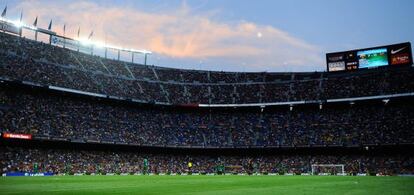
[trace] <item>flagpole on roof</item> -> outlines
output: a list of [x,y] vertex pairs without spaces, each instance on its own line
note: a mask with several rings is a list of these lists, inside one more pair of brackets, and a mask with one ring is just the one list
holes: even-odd
[[64,39],[62,40],[64,41],[63,44],[63,48],[65,48],[66,40],[65,36],[66,30],[66,24],[64,24],[63,29],[63,35]]
[[[7,9],[7,5],[6,5],[1,15],[1,18],[4,18],[6,15]],[[5,30],[3,27],[3,32],[5,32]]]
[[[38,16],[37,15],[33,24],[34,27],[37,27],[38,20]],[[39,31],[35,30],[35,40],[37,41],[38,32]]]
[[79,39],[80,35],[80,28],[79,26],[77,34],[77,38]]
[[1,15],[2,18],[6,17],[7,9],[7,5],[6,5]]
[[[20,21],[18,22],[22,23],[23,15],[23,11],[22,9],[20,16]],[[21,38],[22,34],[22,29],[24,28],[20,28],[19,31],[19,35]]]
[[80,43],[79,39],[80,35],[80,26],[79,26],[77,34],[78,42],[78,46],[77,51],[79,52]]
[[105,43],[104,41],[105,47],[105,58],[107,58],[107,54],[108,48],[106,47],[107,39],[107,35],[105,32]]
[[[93,36],[94,31],[92,30],[89,36],[88,37],[88,41],[89,39],[90,41]],[[91,46],[91,55],[93,55],[93,48],[94,48],[92,44]]]
[[[53,22],[51,18],[48,28],[48,30],[51,31],[52,27],[52,22]],[[49,38],[49,44],[53,43],[52,42],[52,36],[50,33]]]
[[51,18],[48,28],[48,30],[51,31],[52,27],[53,20]]
[[88,41],[89,40],[93,37],[94,31],[91,31],[91,32],[88,37]]
[[37,27],[38,20],[38,16],[37,15],[33,24],[34,27]]

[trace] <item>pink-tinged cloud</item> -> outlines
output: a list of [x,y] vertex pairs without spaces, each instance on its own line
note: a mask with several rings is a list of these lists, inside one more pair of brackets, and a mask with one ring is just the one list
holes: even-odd
[[282,71],[301,70],[314,70],[320,68],[323,63],[319,48],[293,36],[286,32],[272,26],[260,25],[246,21],[217,21],[214,16],[218,13],[193,13],[191,7],[184,5],[174,11],[170,10],[155,13],[119,6],[107,7],[92,2],[78,1],[73,1],[68,4],[47,1],[22,1],[16,6],[16,10],[24,10],[25,18],[34,18],[38,15],[46,28],[50,18],[54,19],[54,30],[63,35],[63,23],[67,26],[66,35],[74,38],[80,25],[82,37],[87,37],[90,32],[94,30],[94,40],[106,41],[111,44],[128,48],[145,49],[150,50],[160,55],[176,59],[195,60],[193,61],[203,60],[207,62],[231,65],[240,65],[249,66],[248,70],[278,70]]

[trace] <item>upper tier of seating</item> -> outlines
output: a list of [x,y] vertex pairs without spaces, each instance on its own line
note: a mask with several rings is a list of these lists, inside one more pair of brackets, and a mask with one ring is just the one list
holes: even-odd
[[142,65],[107,59],[98,56],[94,56],[27,39],[4,33],[0,33],[0,77],[15,80],[27,81],[43,85],[50,85],[67,88],[148,102],[154,102],[170,104],[236,104],[282,102],[305,100],[320,100],[402,93],[413,92],[414,86],[414,72],[412,67],[404,67],[382,70],[367,70],[351,73],[338,73],[334,74],[323,72],[301,73],[275,73],[259,72],[255,73],[241,72],[225,72],[177,69]]

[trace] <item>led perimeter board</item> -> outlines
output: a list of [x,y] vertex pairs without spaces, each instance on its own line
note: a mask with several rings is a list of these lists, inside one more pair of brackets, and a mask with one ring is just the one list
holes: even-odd
[[407,43],[403,43],[377,47],[361,49],[340,52],[330,53],[326,53],[327,69],[328,72],[343,71],[348,71],[360,69],[373,68],[385,66],[389,66],[393,67],[398,66],[408,66],[413,64],[411,45],[408,41]]

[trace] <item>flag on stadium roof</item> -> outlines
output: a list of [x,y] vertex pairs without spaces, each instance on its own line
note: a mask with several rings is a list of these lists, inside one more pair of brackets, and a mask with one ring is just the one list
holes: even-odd
[[37,27],[38,19],[37,15],[36,18],[33,24],[33,26]]
[[3,11],[1,15],[1,17],[5,17],[6,15],[7,10],[7,6],[6,6]]
[[94,31],[93,31],[89,34],[88,39],[89,40],[92,38]]
[[51,18],[48,28],[48,30],[51,30],[52,26],[52,22],[53,22]]

